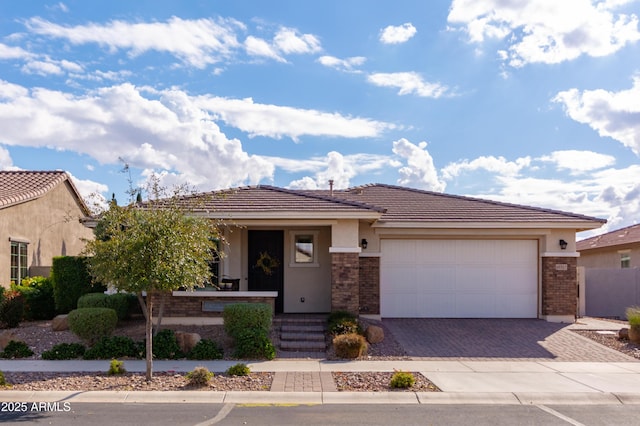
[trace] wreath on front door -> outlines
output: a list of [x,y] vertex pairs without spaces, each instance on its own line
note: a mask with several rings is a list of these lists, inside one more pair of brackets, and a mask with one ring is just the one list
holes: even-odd
[[260,253],[259,257],[254,267],[262,269],[264,274],[269,276],[273,274],[273,270],[279,267],[280,263],[278,259],[271,257],[266,251]]

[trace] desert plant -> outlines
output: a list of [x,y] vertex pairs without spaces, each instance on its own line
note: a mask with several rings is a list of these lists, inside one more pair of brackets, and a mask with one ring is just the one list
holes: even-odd
[[0,372],[0,386],[3,387],[10,386],[10,385],[6,380],[4,373],[1,370]]
[[214,373],[210,372],[207,368],[202,366],[194,367],[194,370],[188,372],[186,376],[189,381],[189,384],[196,386],[204,386],[208,384],[212,377],[214,377]]
[[242,363],[238,363],[230,367],[226,370],[226,374],[232,376],[248,376],[250,373],[250,369],[246,364]]
[[4,351],[0,352],[0,358],[11,359],[21,358],[25,358],[33,355],[33,352],[25,342],[20,341],[10,340],[5,347]]
[[336,356],[341,357],[339,358],[353,359],[357,358],[365,354],[368,346],[365,338],[361,335],[354,333],[344,334],[336,336],[333,340],[333,345],[335,350]]
[[103,337],[111,335],[116,328],[117,320],[117,314],[113,309],[105,308],[82,308],[71,311],[68,315],[68,321],[70,330],[81,339],[91,346]]
[[104,336],[85,352],[83,358],[87,360],[117,358],[126,357],[139,358],[142,351],[141,346],[135,343],[132,339],[126,336]]
[[17,291],[23,296],[24,302],[24,307],[23,318],[26,320],[48,320],[53,318],[56,313],[53,295],[53,285],[50,279],[42,276],[24,278],[20,285],[12,284],[11,289]]
[[84,345],[77,343],[62,343],[56,345],[49,350],[42,353],[42,359],[49,360],[65,360],[81,358],[85,353],[86,349]]
[[115,359],[111,359],[110,365],[109,369],[107,373],[109,375],[121,375],[126,373],[126,370],[124,366],[124,362]]
[[195,360],[208,360],[223,359],[223,349],[215,342],[209,339],[201,339],[189,353],[187,356],[188,359]]
[[6,328],[14,328],[18,326],[23,317],[24,309],[24,298],[18,291],[12,290],[4,291],[4,292],[0,306],[0,324]]
[[354,333],[361,334],[362,331],[357,318],[354,314],[344,311],[337,311],[330,314],[327,321],[329,333],[334,336],[342,334],[349,334]]
[[259,330],[268,335],[270,331],[272,322],[272,310],[270,305],[261,303],[237,303],[224,306],[223,314],[224,330],[229,336],[235,339],[247,329]]
[[395,371],[390,380],[389,386],[392,388],[408,388],[412,387],[415,383],[415,378],[413,374],[409,372]]
[[625,313],[630,326],[631,327],[640,327],[640,306],[634,306],[626,309]]
[[264,358],[271,360],[275,358],[276,352],[274,346],[269,338],[267,333],[260,329],[245,329],[240,332],[235,339],[235,348],[234,357],[243,359]]
[[110,308],[115,310],[119,321],[127,319],[130,315],[132,304],[137,303],[136,296],[131,294],[121,293],[108,294],[102,293],[88,293],[83,295],[78,299],[77,306],[79,308],[86,308],[97,307]]

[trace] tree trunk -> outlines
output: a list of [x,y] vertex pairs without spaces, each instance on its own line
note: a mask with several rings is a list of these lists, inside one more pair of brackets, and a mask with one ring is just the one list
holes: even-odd
[[151,293],[147,292],[147,296],[145,316],[146,322],[146,380],[151,382],[153,374],[153,345],[152,343],[153,333],[152,312],[153,306]]

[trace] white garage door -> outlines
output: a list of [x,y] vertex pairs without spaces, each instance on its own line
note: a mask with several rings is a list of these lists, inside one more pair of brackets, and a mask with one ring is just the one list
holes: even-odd
[[396,317],[417,318],[537,318],[538,292],[538,248],[536,240],[382,240],[381,253],[381,316],[388,318]]

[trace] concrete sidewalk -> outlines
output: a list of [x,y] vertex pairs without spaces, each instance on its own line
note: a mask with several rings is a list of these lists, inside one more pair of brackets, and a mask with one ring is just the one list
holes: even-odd
[[[283,360],[246,362],[253,372],[275,372],[274,383],[271,391],[255,392],[230,391],[226,392],[189,391],[153,392],[138,391],[40,392],[2,390],[0,396],[1,401],[48,402],[60,401],[85,402],[169,403],[174,402],[209,403],[284,403],[307,404],[365,403],[447,404],[640,404],[640,362],[624,362],[602,363],[588,362],[464,361],[338,361],[293,359]],[[420,372],[440,388],[443,392],[337,392],[330,376],[331,372],[395,371]],[[81,361],[1,360],[0,370],[27,372],[39,371],[58,372],[103,372],[108,369],[109,361]],[[154,361],[154,371],[184,373],[201,364],[211,371],[222,372],[237,361]],[[128,372],[145,372],[145,362],[141,360],[124,361]],[[297,389],[294,384],[287,387],[288,378],[294,382],[299,378],[302,387]]]

